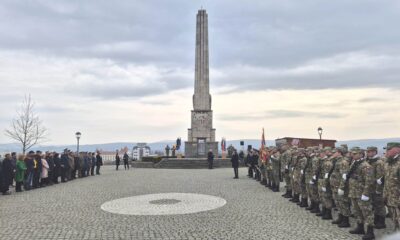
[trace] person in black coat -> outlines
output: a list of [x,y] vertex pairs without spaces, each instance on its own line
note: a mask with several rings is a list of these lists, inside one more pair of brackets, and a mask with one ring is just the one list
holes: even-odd
[[103,164],[102,158],[99,151],[98,153],[97,151],[96,160],[96,175],[100,175],[100,168]]
[[208,164],[208,168],[211,169],[213,169],[213,165],[214,155],[212,151],[212,149],[210,149],[207,155]]
[[66,182],[68,179],[69,167],[69,159],[67,151],[67,149],[65,149],[63,154],[61,155],[60,164],[61,178],[61,182]]
[[127,153],[125,151],[124,157],[123,155],[124,167],[126,171],[128,169],[129,171],[129,157]]
[[231,160],[232,166],[234,170],[234,175],[235,175],[234,179],[238,179],[238,175],[239,161],[239,155],[238,155],[236,150],[235,149],[232,155]]
[[120,157],[117,149],[116,152],[115,160],[116,168],[117,172],[120,164]]
[[31,189],[33,184],[34,166],[35,165],[34,160],[34,152],[32,151],[30,151],[25,159],[25,164],[26,162],[27,169],[25,173],[25,179],[24,188],[25,190],[29,190]]
[[0,164],[0,191],[3,195],[7,195],[10,194],[9,190],[9,186],[6,181],[5,178],[4,172],[3,169],[3,164]]
[[11,155],[6,153],[5,158],[2,163],[2,168],[4,184],[7,188],[13,184],[14,174],[14,168],[12,162]]
[[59,183],[58,181],[58,177],[61,176],[61,160],[58,153],[54,153],[53,158],[54,165],[53,176],[53,183],[57,184]]

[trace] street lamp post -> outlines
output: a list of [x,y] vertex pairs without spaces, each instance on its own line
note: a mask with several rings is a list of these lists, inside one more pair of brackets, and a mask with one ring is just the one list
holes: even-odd
[[323,130],[320,126],[317,130],[318,130],[318,135],[319,133],[320,140],[322,140],[322,134]]
[[79,153],[79,142],[81,135],[81,133],[80,132],[76,132],[76,135],[75,133],[77,140],[77,156]]

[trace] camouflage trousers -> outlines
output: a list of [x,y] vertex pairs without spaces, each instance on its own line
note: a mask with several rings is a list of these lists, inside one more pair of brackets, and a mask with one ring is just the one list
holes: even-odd
[[316,183],[312,184],[311,185],[309,180],[306,185],[306,189],[308,197],[312,200],[310,201],[313,201],[318,202],[319,200],[318,192],[318,188],[316,184],[314,184]]
[[389,205],[388,209],[391,215],[391,217],[395,227],[395,230],[398,231],[400,227],[400,208],[396,207],[390,207]]
[[322,204],[322,206],[328,209],[332,209],[333,205],[332,193],[330,189],[329,188],[324,191],[326,192],[322,191],[322,187],[324,187],[323,179],[318,182],[318,190],[320,198],[320,200]]
[[285,186],[288,191],[292,191],[291,179],[289,173],[284,173],[284,177],[285,185],[287,186]]
[[333,194],[333,198],[336,205],[338,209],[339,213],[346,217],[348,217],[351,215],[350,204],[350,198],[349,200],[348,195],[347,193],[343,194],[345,195],[339,196],[336,189],[332,192]]
[[300,184],[301,194],[302,198],[307,198],[308,196],[307,189],[306,185],[307,186],[305,182],[301,181],[300,180]]
[[267,176],[265,167],[261,167],[260,172],[261,170],[261,175],[262,179],[260,179],[266,181],[267,180]]
[[366,225],[368,226],[373,226],[374,224],[374,217],[372,207],[372,202],[371,200],[367,201],[363,201],[359,198],[351,198],[351,203],[354,211],[355,219],[356,217],[358,223],[368,224]]
[[273,179],[272,177],[272,183],[275,185],[279,185],[280,181],[279,175],[279,171],[277,171],[273,170],[272,175]]
[[386,211],[383,196],[382,194],[373,194],[372,197],[372,204],[373,210],[375,215],[384,216],[386,216]]
[[272,169],[268,169],[267,171],[267,175],[268,183],[271,183],[272,185],[273,178],[273,174]]
[[292,188],[294,193],[297,194],[301,194],[301,178],[297,173],[295,174],[294,174],[292,179],[293,179],[292,183],[293,181]]

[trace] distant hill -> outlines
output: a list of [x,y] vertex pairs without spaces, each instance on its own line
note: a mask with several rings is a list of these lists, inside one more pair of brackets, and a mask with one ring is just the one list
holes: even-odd
[[[395,141],[400,142],[400,138],[388,138],[386,139],[365,139],[355,140],[341,141],[337,142],[337,145],[343,144],[347,144],[350,148],[356,146],[363,148],[370,146],[376,146],[381,150],[385,146],[387,142]],[[125,147],[131,148],[136,145],[136,142],[118,142],[114,143],[94,144],[80,145],[80,151],[94,151],[97,149],[101,149],[105,151],[114,151]],[[255,148],[259,148],[262,142],[258,139],[245,139],[243,140],[237,140],[227,141],[227,146],[232,145],[237,149],[241,149],[240,145],[240,141],[244,141],[244,149],[247,149],[247,145],[251,145]],[[51,151],[62,152],[66,148],[73,150],[76,150],[76,145],[41,145],[31,149],[34,150]],[[172,146],[176,142],[173,140],[167,140],[158,142],[148,143],[152,151],[163,151],[166,145]],[[20,152],[20,145],[13,143],[9,143],[7,144],[0,144],[0,153],[13,152]],[[275,140],[266,140],[266,144],[269,146],[275,145]],[[184,145],[182,149],[184,149]]]

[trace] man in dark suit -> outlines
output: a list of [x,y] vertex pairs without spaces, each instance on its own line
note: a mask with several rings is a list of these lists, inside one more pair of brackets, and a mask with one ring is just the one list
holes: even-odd
[[214,155],[212,151],[212,149],[210,149],[207,156],[208,164],[209,169],[213,169],[213,165]]
[[236,150],[234,150],[232,155],[231,160],[232,166],[234,170],[234,175],[235,175],[234,179],[238,179],[238,175],[239,159],[239,155],[238,155]]

